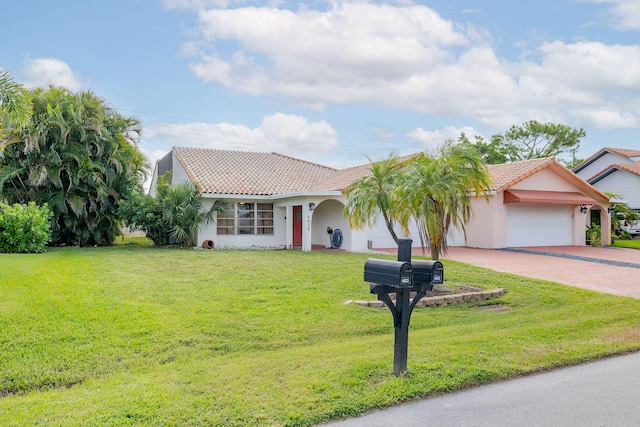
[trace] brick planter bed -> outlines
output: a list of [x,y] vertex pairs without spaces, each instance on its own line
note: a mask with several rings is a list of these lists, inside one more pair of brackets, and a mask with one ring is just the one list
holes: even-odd
[[[444,295],[436,295],[424,297],[417,303],[416,307],[443,307],[461,304],[486,301],[493,298],[497,298],[505,294],[504,288],[497,288],[492,290],[475,291],[459,293],[448,293]],[[357,300],[348,300],[345,304],[351,303],[369,307],[386,309],[387,307],[382,301],[374,300],[375,301]]]

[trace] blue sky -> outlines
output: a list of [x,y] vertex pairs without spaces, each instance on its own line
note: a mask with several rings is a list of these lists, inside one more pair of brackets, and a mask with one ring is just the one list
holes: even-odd
[[0,22],[0,67],[26,86],[62,85],[74,90],[91,90],[125,114],[139,118],[144,125],[141,147],[153,163],[174,145],[277,152],[336,167],[344,167],[366,163],[366,155],[377,159],[393,151],[404,154],[432,148],[448,138],[456,138],[462,132],[488,137],[530,120],[568,124],[588,132],[576,156],[585,158],[604,146],[640,149],[640,1],[634,0],[471,1],[459,0],[376,2],[355,1],[149,0],[67,0],[60,2],[25,0],[6,3]]

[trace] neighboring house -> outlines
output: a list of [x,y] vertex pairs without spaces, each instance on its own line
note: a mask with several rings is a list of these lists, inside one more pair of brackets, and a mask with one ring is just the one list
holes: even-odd
[[[362,230],[352,230],[343,215],[346,198],[342,191],[352,182],[370,173],[370,164],[339,170],[278,154],[176,147],[156,163],[149,193],[154,194],[157,178],[167,171],[172,171],[172,184],[189,180],[198,186],[206,204],[221,198],[228,203],[226,212],[218,215],[216,223],[205,226],[197,233],[198,247],[206,240],[213,240],[217,248],[299,248],[307,252],[314,247],[330,247],[328,228],[341,230],[343,235],[342,250],[363,251],[369,248],[387,248],[396,246],[381,220],[373,227]],[[467,240],[459,233],[452,233],[450,244],[489,248],[522,246],[585,245],[585,216],[580,209],[600,209],[606,213],[608,198],[572,173],[554,159],[549,158],[488,167],[495,182],[487,201],[483,198],[473,200],[475,216],[467,226]],[[603,243],[609,242],[608,227],[604,227]],[[603,224],[608,221],[608,216],[603,214]],[[419,246],[419,239],[414,237],[414,245]]]
[[631,150],[605,147],[584,161],[573,169],[574,173],[598,189],[603,192],[613,192],[618,194],[622,200],[627,203],[630,208],[640,213],[640,150]]

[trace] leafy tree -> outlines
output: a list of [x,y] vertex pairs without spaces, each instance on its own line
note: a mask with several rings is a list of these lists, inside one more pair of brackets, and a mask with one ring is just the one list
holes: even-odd
[[575,129],[565,125],[549,123],[540,123],[534,120],[532,120],[520,126],[513,126],[506,132],[502,136],[503,139],[502,144],[513,149],[509,151],[510,161],[515,161],[549,157],[570,152],[579,147],[580,140],[586,136],[584,129]]
[[475,142],[471,142],[463,133],[458,140],[474,147],[488,164],[495,164],[555,156],[571,153],[573,154],[572,161],[564,162],[569,166],[579,163],[574,154],[579,147],[580,140],[586,136],[584,129],[576,129],[562,124],[542,123],[532,120],[520,126],[512,126],[506,133],[493,135],[489,143],[480,136],[475,135]]
[[21,129],[27,126],[30,120],[32,112],[31,99],[28,91],[21,85],[15,82],[11,76],[5,71],[0,70],[0,149],[4,148],[5,145],[11,141],[6,141],[6,134],[5,130],[17,129]]
[[349,221],[351,227],[358,229],[374,224],[378,214],[382,214],[387,228],[397,245],[398,238],[394,229],[394,225],[398,216],[399,202],[394,194],[400,174],[399,170],[402,164],[393,153],[383,160],[378,162],[369,161],[371,174],[351,183],[345,190],[347,201],[344,211],[344,215]]
[[447,253],[447,234],[452,226],[461,228],[465,232],[465,225],[472,216],[471,197],[487,196],[486,192],[490,187],[490,177],[485,163],[479,153],[472,147],[466,144],[456,144],[449,139],[437,149],[435,155],[422,155],[409,164],[398,188],[399,196],[406,208],[400,218],[400,222],[406,232],[408,231],[410,219],[414,219],[418,226],[423,247],[428,242],[433,259],[438,259],[441,253]]
[[223,200],[216,200],[208,210],[204,209],[203,199],[199,191],[190,182],[180,183],[172,187],[170,183],[172,173],[168,172],[158,178],[155,198],[146,194],[136,194],[132,198],[121,203],[120,212],[130,228],[144,231],[156,246],[165,245],[170,243],[191,246],[195,244],[193,239],[199,227],[214,221],[217,212],[224,212],[225,204]]
[[488,164],[502,164],[508,162],[510,157],[510,153],[503,143],[503,137],[495,136],[488,142],[479,135],[474,135],[475,142],[471,142],[463,132],[460,136],[457,141],[462,144],[466,144],[476,149],[484,161]]
[[137,145],[141,125],[136,119],[123,116],[91,92],[72,93],[65,88],[52,88],[32,90],[33,111],[30,125],[24,128],[12,130],[10,136],[13,143],[5,147],[3,157],[0,161],[0,190],[4,198],[11,203],[25,203],[32,201],[40,205],[47,203],[53,212],[52,229],[52,240],[54,244],[81,245],[110,245],[119,232],[121,222],[117,210],[118,201],[129,198],[144,177],[147,166],[143,155]]

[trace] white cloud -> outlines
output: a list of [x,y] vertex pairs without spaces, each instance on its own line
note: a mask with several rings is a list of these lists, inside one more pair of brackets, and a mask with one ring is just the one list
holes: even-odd
[[228,149],[244,151],[273,151],[287,155],[308,157],[309,153],[318,153],[327,152],[338,147],[338,134],[326,121],[311,122],[300,116],[278,113],[264,117],[260,126],[252,129],[244,125],[224,123],[155,124],[145,127],[144,133],[145,139],[163,138],[168,139],[175,145],[220,149]]
[[77,91],[88,85],[89,81],[85,79],[78,73],[72,70],[70,66],[65,62],[59,59],[53,58],[37,58],[28,61],[23,70],[27,78],[25,86],[30,88],[37,87],[48,87],[49,85],[62,86],[72,91]]
[[622,30],[629,30],[640,29],[640,3],[636,0],[590,0],[594,3],[603,3],[608,4],[608,11],[613,21],[613,27]]
[[[196,55],[190,69],[201,79],[253,96],[272,95],[291,97],[300,105],[323,112],[332,104],[373,104],[443,116],[463,115],[500,129],[530,120],[570,123],[576,126],[626,127],[640,122],[640,110],[636,104],[640,90],[640,45],[611,45],[593,42],[568,43],[559,41],[542,44],[536,48],[529,46],[527,60],[510,61],[498,56],[490,43],[492,38],[481,29],[460,25],[442,18],[430,8],[420,5],[406,6],[361,2],[335,1],[327,11],[302,8],[297,11],[263,7],[242,7],[231,9],[199,10],[198,39],[188,42],[184,49]],[[630,9],[628,17],[632,19],[637,1],[607,0],[612,6]],[[589,110],[607,112],[606,118],[584,112]],[[224,50],[230,45],[238,47],[233,51]]]
[[461,133],[464,133],[472,142],[474,136],[479,134],[474,128],[466,126],[467,127],[457,128],[449,126],[442,129],[432,131],[428,131],[421,128],[418,128],[406,134],[406,136],[411,139],[421,143],[425,150],[431,150],[436,148],[447,140],[457,141]]

